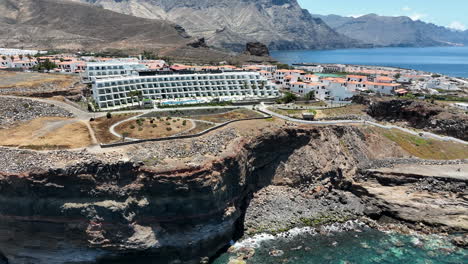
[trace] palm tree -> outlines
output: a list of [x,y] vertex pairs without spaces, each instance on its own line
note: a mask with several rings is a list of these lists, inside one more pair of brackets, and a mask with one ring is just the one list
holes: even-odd
[[23,60],[23,55],[21,54],[18,56],[20,60]]
[[7,59],[7,57],[3,55],[2,58],[5,62]]

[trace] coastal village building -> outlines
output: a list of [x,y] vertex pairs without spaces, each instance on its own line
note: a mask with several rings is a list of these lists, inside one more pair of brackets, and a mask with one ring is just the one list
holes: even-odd
[[8,56],[4,55],[0,55],[0,69],[5,69],[9,68],[18,69],[29,69],[37,65],[38,64],[37,60],[33,57],[29,58],[28,55],[24,56],[23,55],[13,56],[15,55]]
[[244,65],[243,64],[242,69],[250,71],[254,70],[255,71],[267,71],[272,73],[278,70],[276,65],[260,64],[256,64],[254,65]]
[[261,70],[260,72],[259,70],[260,75],[269,80],[273,80],[274,77],[273,72]]
[[453,105],[458,108],[463,110],[468,111],[468,103],[454,103]]
[[73,61],[65,61],[58,63],[59,68],[57,69],[61,72],[72,73],[77,73],[84,72],[86,68],[86,63],[82,61],[75,61],[71,60]]
[[276,98],[279,94],[274,84],[262,77],[259,73],[253,72],[216,72],[218,73],[164,74],[147,75],[148,73],[142,74],[142,76],[132,74],[102,79],[95,79],[92,86],[94,100],[101,109],[116,109],[131,106],[136,102],[137,98],[128,96],[130,91],[141,91],[145,100],[146,99],[157,101],[163,104],[178,104],[207,102],[217,99],[222,101],[226,101],[230,100],[235,101],[268,98]]
[[367,89],[377,93],[384,94],[388,95],[395,94],[395,91],[402,85],[398,83],[385,83],[369,82],[365,82],[366,87]]
[[306,74],[305,71],[299,70],[290,70],[283,69],[275,71],[274,76],[275,82],[283,88],[289,89],[290,87],[290,83],[298,81],[303,78]]
[[322,100],[326,100],[327,98],[330,94],[330,92],[323,83],[315,82],[308,82],[310,83],[302,82],[293,82],[295,83],[291,83],[291,87],[290,90],[295,93],[303,96],[309,93],[310,92],[314,92],[314,95],[316,99]]
[[293,66],[297,69],[306,71],[316,73],[320,73],[324,72],[324,67],[320,65],[312,64],[293,64]]

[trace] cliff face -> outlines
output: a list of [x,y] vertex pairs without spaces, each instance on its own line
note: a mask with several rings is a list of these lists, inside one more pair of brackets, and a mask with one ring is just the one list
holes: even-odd
[[121,13],[146,18],[167,20],[182,26],[193,36],[205,37],[209,45],[226,48],[238,51],[242,51],[247,42],[258,41],[267,45],[272,49],[307,49],[342,48],[354,46],[357,42],[337,33],[325,24],[321,19],[313,18],[308,11],[301,8],[296,0],[204,0],[198,1],[184,0],[178,1],[156,0],[127,0],[123,1],[111,0],[72,0],[88,3]]
[[[322,216],[330,211],[335,215],[352,219],[366,214],[366,208],[359,195],[367,195],[371,191],[359,191],[352,194],[354,177],[359,173],[358,166],[369,164],[371,160],[386,157],[400,157],[405,154],[393,144],[378,148],[384,139],[366,134],[366,130],[356,127],[322,127],[310,128],[284,127],[274,131],[268,131],[248,140],[241,138],[226,146],[216,159],[198,165],[193,160],[185,165],[169,168],[162,166],[148,166],[144,162],[111,162],[99,161],[78,163],[61,168],[22,170],[16,169],[0,173],[0,253],[8,259],[10,264],[21,263],[117,263],[149,262],[157,258],[160,263],[179,261],[186,263],[199,263],[201,258],[213,256],[219,249],[244,233],[265,232],[264,226],[272,226],[271,232],[285,227],[277,223],[298,223],[302,219],[314,219],[318,214]],[[381,199],[372,195],[371,203],[378,205]],[[271,195],[273,203],[260,199]],[[288,207],[291,202],[294,207]]]
[[439,134],[451,136],[464,140],[468,140],[468,119],[467,115],[460,111],[456,110],[449,110],[437,105],[422,101],[416,101],[410,100],[399,99],[395,100],[378,100],[370,102],[367,113],[378,120],[393,121],[401,121],[406,122],[412,127],[420,129],[429,130]]
[[[164,171],[131,163],[106,164],[101,162],[80,164],[62,169],[51,169],[47,171],[32,171],[25,173],[0,173],[0,249],[14,264],[32,258],[35,263],[62,263],[74,256],[94,260],[99,258],[110,259],[114,256],[131,255],[135,252],[143,252],[150,257],[159,256],[164,260],[179,259],[185,261],[196,260],[213,254],[239,233],[238,227],[250,195],[257,190],[270,184],[289,185],[293,186],[325,175],[337,181],[353,175],[355,161],[351,154],[332,142],[349,141],[357,151],[366,151],[362,140],[351,141],[353,137],[363,137],[359,130],[338,128],[319,130],[290,129],[267,135],[235,147],[233,154],[223,156],[218,160],[208,164]],[[315,155],[308,156],[309,162],[298,171],[292,172],[288,164],[295,168],[303,157],[293,154],[299,149]]]

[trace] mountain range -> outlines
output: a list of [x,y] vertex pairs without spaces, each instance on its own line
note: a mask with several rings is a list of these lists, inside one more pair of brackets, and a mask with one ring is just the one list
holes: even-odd
[[320,15],[312,15],[322,20],[339,33],[373,47],[414,47],[437,46],[457,46],[468,45],[468,31],[459,31],[418,20],[414,21],[410,18],[405,16],[393,17],[385,16],[381,16],[374,14],[370,14],[358,17],[346,17],[335,15],[330,15],[326,16]]
[[[326,49],[368,47],[408,46],[413,47],[455,45],[468,45],[468,31],[457,31],[421,21],[414,21],[407,17],[388,17],[371,14],[356,18],[331,15],[326,16],[312,15],[298,4],[297,0],[120,0],[0,0],[0,46],[22,48],[89,50],[115,49],[134,50],[156,50],[159,54],[180,55],[189,58],[195,56],[204,57],[208,54],[217,59],[232,55],[231,51],[243,51],[247,42],[262,42],[272,49]],[[209,47],[193,48],[187,45],[203,37]]]
[[356,44],[357,42],[334,31],[320,19],[314,17],[306,10],[301,8],[296,0],[172,0],[72,0],[78,2],[87,3],[117,12],[134,16],[169,21],[185,28],[190,35],[204,37],[209,45],[239,51],[245,48],[245,42],[256,41],[262,42],[272,49],[322,49],[345,48]]
[[166,21],[141,18],[122,14],[87,5],[57,0],[0,0],[0,45],[7,47],[22,47],[48,49],[97,49],[108,47],[119,49],[145,47],[149,46],[159,48],[171,45],[183,45],[190,41],[190,36],[181,28],[175,24]]

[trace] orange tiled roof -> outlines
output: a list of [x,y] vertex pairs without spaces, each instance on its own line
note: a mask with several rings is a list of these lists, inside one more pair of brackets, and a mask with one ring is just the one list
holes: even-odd
[[370,85],[386,86],[396,87],[401,86],[400,84],[396,83],[385,83],[369,82],[365,82],[365,84]]
[[347,75],[347,78],[357,78],[362,79],[367,78],[367,76],[355,75]]

